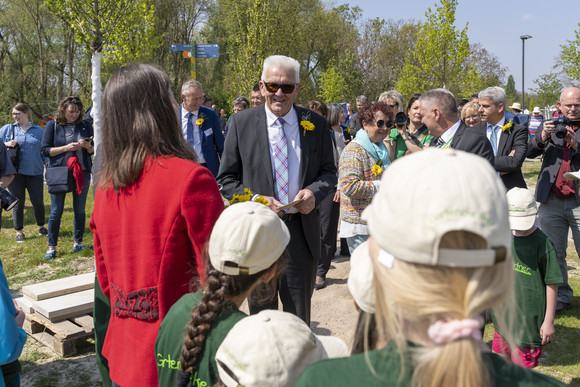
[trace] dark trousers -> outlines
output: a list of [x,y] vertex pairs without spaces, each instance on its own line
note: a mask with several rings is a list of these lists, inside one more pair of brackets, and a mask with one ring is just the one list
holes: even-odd
[[30,201],[33,207],[35,218],[38,226],[43,226],[45,223],[45,211],[43,195],[43,175],[31,176],[16,174],[8,189],[18,200],[12,211],[13,222],[15,230],[19,231],[23,229],[23,216],[25,200],[25,190],[27,190],[29,195]]
[[337,232],[339,217],[340,203],[332,201],[336,192],[336,187],[329,192],[327,197],[321,202],[320,207],[321,241],[321,257],[317,269],[317,276],[325,277],[330,267],[331,261],[336,252],[337,244]]
[[[313,293],[316,267],[316,262],[309,249],[302,227],[302,223],[299,215],[286,223],[290,233],[291,237],[288,247],[290,254],[290,258],[285,275],[282,276],[278,286],[278,292],[283,306],[283,310],[297,316],[310,325],[311,299]],[[255,314],[262,310],[269,309],[278,309],[278,299],[276,296],[273,301],[269,303],[261,305],[256,305],[249,301],[249,309],[251,314]]]

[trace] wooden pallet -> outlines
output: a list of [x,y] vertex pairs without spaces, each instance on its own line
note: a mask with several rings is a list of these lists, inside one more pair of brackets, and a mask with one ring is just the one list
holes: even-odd
[[41,315],[37,313],[27,314],[22,328],[33,338],[45,345],[61,356],[66,357],[71,356],[76,354],[76,341],[94,336],[94,327],[92,314],[86,314],[64,320],[57,322],[52,322]]

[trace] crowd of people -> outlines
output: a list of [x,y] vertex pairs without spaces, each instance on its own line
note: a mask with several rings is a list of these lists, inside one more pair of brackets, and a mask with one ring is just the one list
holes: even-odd
[[[54,259],[66,193],[72,193],[74,218],[73,251],[84,251],[85,203],[92,176],[96,185],[94,209],[90,220],[96,269],[94,322],[97,362],[104,386],[211,386],[414,385],[561,385],[558,381],[527,369],[538,365],[543,346],[555,338],[554,315],[571,307],[572,290],[567,282],[566,243],[569,226],[580,253],[580,215],[578,135],[580,120],[580,88],[565,88],[557,104],[566,124],[519,116],[515,104],[508,108],[504,89],[491,86],[458,105],[455,95],[442,88],[412,95],[405,105],[404,95],[395,90],[385,91],[373,102],[363,95],[356,98],[356,113],[350,104],[311,101],[304,107],[295,103],[300,89],[300,64],[292,58],[278,55],[265,58],[262,74],[249,99],[236,97],[229,120],[213,105],[198,80],[187,80],[180,89],[181,103],[175,101],[166,72],[144,63],[121,67],[108,81],[102,97],[102,138],[97,169],[92,172],[93,128],[82,116],[83,105],[78,97],[65,97],[44,130],[30,122],[30,107],[20,103],[13,108],[14,123],[0,128],[0,185],[18,199],[13,215],[17,243],[24,241],[22,213],[25,188],[29,193],[40,234],[49,236],[45,259]],[[351,349],[340,339],[315,335],[311,330],[311,300],[315,289],[323,289],[340,236],[352,257],[348,286],[359,312]],[[0,359],[5,385],[18,385],[18,356],[23,346],[22,311],[12,303],[4,275],[0,270],[0,345],[7,347]],[[526,187],[521,168],[526,157],[544,156],[535,196]],[[491,312],[495,333],[491,349],[482,342],[486,313]],[[47,230],[44,226],[43,170],[52,202]],[[15,170],[11,157],[19,147],[19,161]],[[239,309],[246,299],[251,317]]]

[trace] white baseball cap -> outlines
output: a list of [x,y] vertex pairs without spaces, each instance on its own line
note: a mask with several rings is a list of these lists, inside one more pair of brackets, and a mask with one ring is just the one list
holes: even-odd
[[273,211],[263,204],[255,202],[243,202],[232,205],[224,210],[216,222],[211,234],[209,244],[209,253],[211,264],[216,270],[229,275],[251,275],[267,269],[276,262],[290,241],[290,234],[285,224]]
[[532,193],[526,189],[516,187],[507,192],[507,197],[509,208],[509,218],[510,228],[513,230],[518,230],[522,231],[531,229],[535,223],[537,212],[537,207],[535,199]]
[[580,180],[580,171],[576,171],[578,172],[568,172],[564,173],[564,177],[569,180]]
[[345,342],[335,337],[315,335],[307,325],[299,318],[292,314],[276,310],[264,310],[257,314],[242,319],[232,328],[218,349],[215,360],[217,364],[221,381],[228,387],[236,387],[240,385],[246,387],[270,387],[293,386],[300,375],[310,364],[326,358],[348,356],[348,348]]
[[350,260],[350,270],[347,283],[350,292],[360,309],[368,313],[375,313],[375,292],[373,274],[373,269],[371,257],[369,251],[369,244],[366,240],[356,248],[351,255]]
[[[511,249],[512,238],[508,218],[508,210],[505,187],[490,163],[483,157],[453,149],[442,150],[430,148],[404,157],[390,165],[383,173],[381,186],[370,205],[363,211],[363,218],[367,218],[369,231],[381,249],[398,259],[421,264],[460,267],[474,267],[489,266],[506,259]],[[439,248],[442,237],[450,231],[468,231],[480,236],[487,242],[487,248],[476,250]]]

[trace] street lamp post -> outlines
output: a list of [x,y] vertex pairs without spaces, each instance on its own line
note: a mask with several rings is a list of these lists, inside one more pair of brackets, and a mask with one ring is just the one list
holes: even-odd
[[522,104],[521,106],[523,112],[524,108],[524,98],[525,94],[524,81],[524,66],[525,58],[524,60],[525,48],[525,40],[532,38],[532,36],[530,35],[523,35],[519,38],[522,39]]

